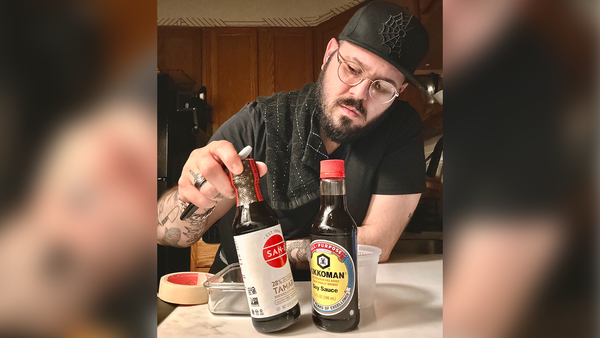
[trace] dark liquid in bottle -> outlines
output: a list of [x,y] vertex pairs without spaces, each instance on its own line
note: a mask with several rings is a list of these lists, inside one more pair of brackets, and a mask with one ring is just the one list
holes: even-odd
[[311,262],[310,260],[313,322],[316,326],[326,331],[339,332],[354,330],[358,326],[360,319],[358,292],[357,247],[356,239],[357,233],[357,226],[346,208],[346,200],[344,162],[340,160],[326,160],[321,162],[321,190],[320,209],[311,228]]
[[[248,180],[259,179],[256,177],[251,179],[247,177],[245,181],[240,179],[236,181],[235,175],[232,179],[235,186],[238,200],[238,204],[234,221],[233,236],[238,236],[268,229],[280,229],[278,217],[274,210],[265,202],[262,199],[258,186]],[[263,318],[252,318],[253,325],[258,332],[265,333],[272,332],[281,330],[290,326],[296,322],[300,315],[300,307],[297,300],[295,306],[279,314]],[[250,166],[247,162],[252,160],[243,160],[244,168],[244,173],[248,173]],[[260,271],[250,271],[246,270],[242,266],[242,273],[246,274],[251,273],[260,273]]]

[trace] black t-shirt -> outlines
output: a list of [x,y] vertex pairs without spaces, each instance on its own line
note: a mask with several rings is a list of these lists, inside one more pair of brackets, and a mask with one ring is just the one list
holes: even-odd
[[[372,194],[391,195],[420,193],[425,187],[425,168],[421,121],[417,112],[406,101],[397,101],[388,111],[384,122],[368,135],[349,144],[343,144],[327,157],[331,159],[345,159],[347,200],[349,211],[359,227],[365,218]],[[216,131],[210,141],[226,140],[232,143],[238,151],[247,145],[252,146],[253,150],[250,156],[256,160],[265,162],[266,154],[266,138],[264,117],[256,101],[246,105],[235,115],[228,120]],[[308,237],[312,222],[319,208],[319,199],[317,198],[291,210],[276,210],[286,240]],[[211,269],[212,274],[228,265],[237,261],[231,226],[235,215],[235,206],[222,217],[218,225],[221,239],[221,246]],[[267,174],[260,179],[260,187],[266,202],[270,202],[267,186]],[[319,173],[314,172],[317,178]],[[306,121],[310,124],[315,122]]]

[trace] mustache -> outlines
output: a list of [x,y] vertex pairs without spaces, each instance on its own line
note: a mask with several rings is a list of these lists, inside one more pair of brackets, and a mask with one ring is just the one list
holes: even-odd
[[365,108],[364,108],[362,104],[362,100],[358,100],[350,97],[345,97],[347,98],[339,98],[335,100],[333,106],[346,106],[354,108],[363,118],[366,118],[367,114],[367,112]]

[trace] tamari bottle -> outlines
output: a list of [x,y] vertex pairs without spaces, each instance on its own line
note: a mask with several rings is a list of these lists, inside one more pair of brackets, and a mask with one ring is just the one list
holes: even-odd
[[277,215],[263,199],[259,186],[259,176],[257,166],[253,159],[242,160],[243,166],[243,172],[239,175],[229,174],[236,192],[237,208],[233,226],[233,235],[244,282],[253,324],[256,330],[263,333],[281,330],[288,327],[296,322],[300,315],[300,308],[290,266],[287,257],[285,242],[282,231]]
[[356,224],[348,212],[346,202],[344,160],[326,160],[321,162],[320,175],[321,179],[320,188],[321,193],[320,202],[320,209],[312,226],[310,234],[311,242],[311,258],[310,263],[313,317],[313,321],[317,327],[327,331],[340,332],[354,330],[358,325],[360,320],[357,273],[357,228]]

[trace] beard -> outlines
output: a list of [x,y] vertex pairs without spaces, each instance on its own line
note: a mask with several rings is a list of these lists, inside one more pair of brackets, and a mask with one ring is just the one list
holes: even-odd
[[362,126],[354,126],[352,119],[344,115],[339,118],[339,123],[336,125],[333,114],[336,107],[346,106],[354,108],[364,121],[367,117],[367,110],[362,106],[362,101],[351,97],[339,97],[328,107],[324,89],[325,74],[332,58],[326,61],[324,69],[320,72],[316,85],[316,93],[320,107],[319,120],[320,131],[330,140],[339,144],[344,143],[349,143],[361,138],[368,134],[378,127],[388,114],[385,112],[376,118]]

